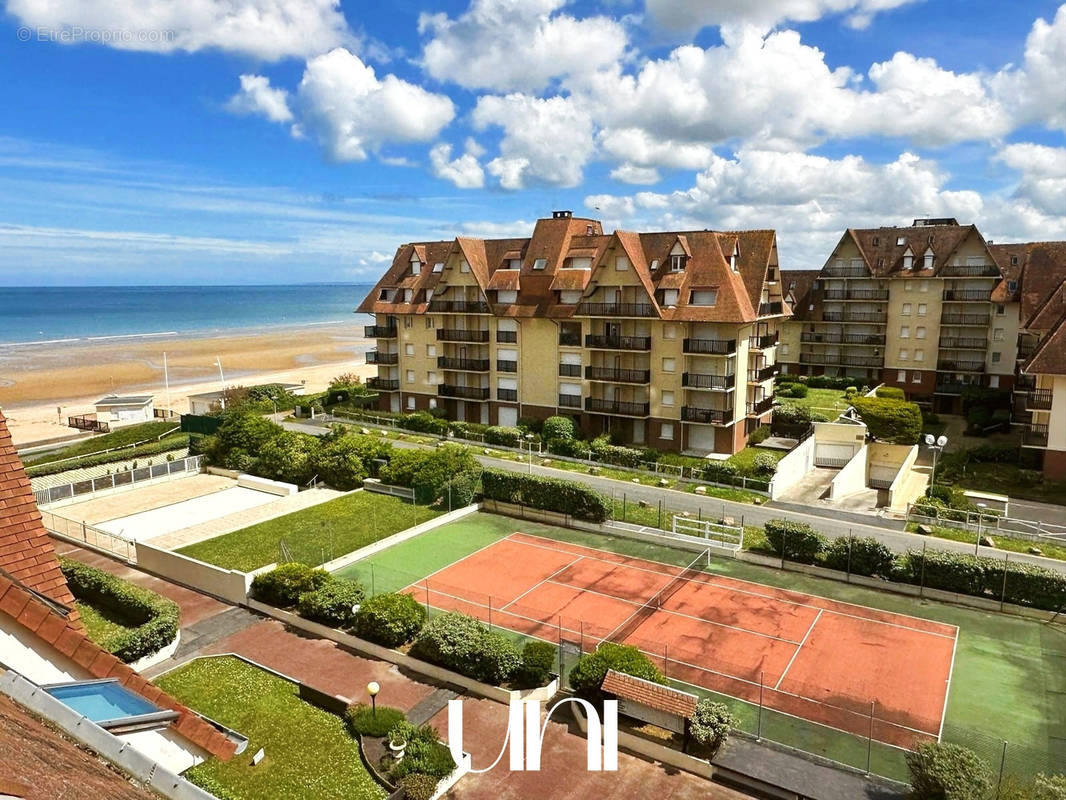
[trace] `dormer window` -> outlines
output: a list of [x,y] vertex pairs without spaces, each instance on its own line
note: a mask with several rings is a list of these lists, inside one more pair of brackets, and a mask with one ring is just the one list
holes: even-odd
[[505,261],[504,266],[505,269],[520,270],[521,268],[521,258],[512,258]]
[[379,300],[384,301],[389,301],[389,289],[381,289],[379,293]]
[[547,263],[547,258],[537,258],[533,264],[533,270],[542,270],[546,269]]
[[879,237],[875,236],[872,240],[872,245],[875,247],[879,246],[879,241],[880,243]]
[[673,307],[677,305],[679,297],[679,290],[675,289],[665,289],[663,296],[664,305],[668,307]]
[[902,236],[898,237],[897,236],[896,245],[899,246],[904,246],[906,243],[906,238]]
[[695,290],[690,293],[690,305],[699,306],[715,306],[717,299],[717,289],[712,289],[708,290]]
[[653,259],[650,264],[650,270],[653,272],[659,268],[660,262],[658,259]]
[[573,269],[580,269],[587,270],[591,269],[592,263],[592,259],[589,257],[573,257],[568,260],[567,267]]
[[934,254],[931,249],[927,249],[923,257],[924,265],[924,269],[933,269]]
[[433,267],[433,273],[441,273],[444,268],[444,262],[436,262]]
[[913,255],[909,248],[904,254],[903,257],[903,269],[908,270],[913,269],[914,265],[914,260]]
[[678,272],[683,271],[685,264],[685,256],[682,254],[671,254],[670,259],[670,272]]
[[409,289],[404,289],[404,302],[409,304],[412,300],[413,294],[413,290]]
[[1010,280],[1008,283],[1008,291],[1012,294],[1016,293],[1018,288],[1018,284],[1016,280]]
[[410,259],[411,275],[420,275],[422,265],[418,255],[413,253]]
[[587,225],[586,228],[586,235],[587,235],[591,236],[595,234],[595,227],[592,225]]
[[1014,255],[1013,254],[1010,258],[1010,264],[1013,266],[1017,266],[1018,262],[1018,256]]

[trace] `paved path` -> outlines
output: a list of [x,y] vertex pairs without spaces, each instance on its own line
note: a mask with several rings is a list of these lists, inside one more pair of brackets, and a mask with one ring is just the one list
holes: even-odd
[[48,509],[58,516],[92,525],[210,494],[236,486],[235,479],[202,473],[198,474],[187,474],[183,477],[122,491],[100,495],[80,502]]
[[[850,535],[875,538],[897,552],[923,548],[923,544],[932,549],[964,553],[974,553],[974,545],[903,532],[901,522],[812,506],[803,511],[770,502],[762,506],[704,497],[684,492],[623,482],[579,472],[556,469],[533,463],[531,474],[570,480],[586,484],[614,498],[635,502],[643,500],[655,507],[660,501],[673,512],[687,511],[694,516],[701,513],[704,518],[729,516],[750,525],[762,525],[769,520],[783,518],[808,524],[831,538]],[[1066,562],[1027,554],[1009,553],[1010,560],[1040,565],[1057,571],[1066,572]],[[530,465],[476,454],[476,458],[483,466],[515,471],[530,472]],[[321,436],[329,431],[319,426],[286,421],[282,423],[286,429]],[[999,549],[980,547],[979,554],[1002,559],[1007,553]],[[419,448],[423,446],[414,443],[390,440],[397,448]]]

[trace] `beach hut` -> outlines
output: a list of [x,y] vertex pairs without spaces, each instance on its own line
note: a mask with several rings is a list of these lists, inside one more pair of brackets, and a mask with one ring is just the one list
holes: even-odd
[[132,424],[152,420],[154,415],[153,396],[126,396],[110,395],[100,399],[95,403],[96,417],[98,421],[107,423],[111,426]]

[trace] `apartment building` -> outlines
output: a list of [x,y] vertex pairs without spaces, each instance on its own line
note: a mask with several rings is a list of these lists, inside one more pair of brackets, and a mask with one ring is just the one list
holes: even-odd
[[403,411],[442,408],[450,419],[508,426],[523,418],[546,418],[557,413],[572,416],[588,437],[608,432],[621,441],[665,450],[728,454],[743,448],[748,435],[771,417],[779,324],[790,314],[782,300],[775,233],[770,231],[603,232],[600,222],[559,211],[537,222],[530,238],[487,240],[463,237],[448,241],[405,244],[398,248],[391,266],[357,310],[375,316],[365,335],[378,341],[366,361],[378,365],[378,375],[370,379],[382,410]]
[[847,230],[820,271],[784,273],[784,289],[795,314],[784,327],[781,352],[782,370],[789,373],[843,375],[902,388],[910,398],[941,412],[959,412],[963,387],[970,385],[1013,389],[1018,355],[1019,313],[1018,280],[1002,268],[995,253],[974,225],[959,225],[955,219],[916,219],[911,226]]

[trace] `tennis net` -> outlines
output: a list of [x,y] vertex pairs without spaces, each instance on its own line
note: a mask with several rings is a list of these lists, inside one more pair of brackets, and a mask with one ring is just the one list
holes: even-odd
[[672,578],[634,613],[607,635],[602,641],[607,641],[621,643],[636,631],[639,627],[668,601],[681,587],[704,571],[704,565],[710,563],[711,551],[707,549],[699,554],[691,563]]

